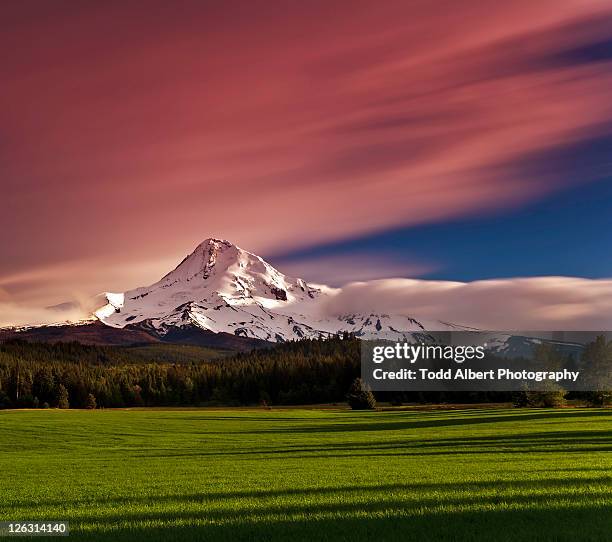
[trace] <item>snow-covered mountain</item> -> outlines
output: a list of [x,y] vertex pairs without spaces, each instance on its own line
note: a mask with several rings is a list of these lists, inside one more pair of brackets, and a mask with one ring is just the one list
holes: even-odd
[[106,325],[118,328],[127,327],[145,329],[162,336],[179,328],[193,327],[218,333],[225,332],[239,336],[279,342],[295,339],[320,337],[345,331],[364,337],[377,337],[398,338],[425,331],[425,327],[410,315],[358,314],[331,316],[326,311],[326,304],[336,291],[326,286],[310,284],[302,279],[287,277],[261,258],[224,240],[210,238],[204,241],[172,271],[155,284],[122,293],[107,293],[105,306],[96,311],[95,316]]

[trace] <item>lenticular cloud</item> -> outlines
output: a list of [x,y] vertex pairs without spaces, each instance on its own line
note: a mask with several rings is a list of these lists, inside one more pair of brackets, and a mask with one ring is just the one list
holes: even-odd
[[423,321],[445,323],[450,323],[490,330],[608,330],[612,329],[612,279],[596,280],[565,277],[537,277],[475,281],[470,283],[405,279],[390,279],[351,283],[338,290],[328,303],[326,309],[331,314],[357,313],[364,312],[407,313]]

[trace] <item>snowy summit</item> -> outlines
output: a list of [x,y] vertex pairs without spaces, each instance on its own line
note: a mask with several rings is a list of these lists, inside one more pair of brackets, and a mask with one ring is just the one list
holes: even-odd
[[334,293],[333,289],[325,286],[309,284],[304,279],[287,277],[261,258],[225,240],[210,238],[203,242],[172,271],[154,284],[122,293],[106,293],[107,304],[94,314],[99,320],[112,327],[138,327],[153,331],[162,336],[174,328],[197,327],[209,331],[231,333],[235,335],[278,342],[295,339],[324,336],[344,331],[354,332],[359,336],[390,334],[399,336],[424,329],[421,324],[409,316],[367,315],[344,315],[331,317],[325,314],[325,304]]

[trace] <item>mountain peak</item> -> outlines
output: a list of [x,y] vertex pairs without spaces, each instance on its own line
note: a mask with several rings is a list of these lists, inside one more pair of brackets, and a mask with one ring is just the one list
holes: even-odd
[[198,276],[206,280],[210,276],[213,268],[217,267],[221,259],[225,269],[234,264],[239,260],[240,254],[244,251],[225,239],[209,238],[199,244],[192,253],[185,257],[176,268],[162,278],[160,283],[165,283],[181,281],[189,281]]
[[227,240],[218,238],[211,237],[206,239],[200,243],[196,249],[197,251],[199,248],[208,249],[206,248],[217,247],[217,248],[224,247],[228,247],[237,246]]
[[141,326],[162,336],[175,328],[196,327],[215,332],[222,332],[270,341],[279,341],[324,336],[346,330],[364,334],[373,329],[380,331],[385,326],[390,330],[421,329],[408,317],[392,319],[387,316],[351,316],[346,319],[324,317],[325,301],[329,295],[328,288],[309,285],[305,280],[286,276],[258,256],[240,248],[225,239],[209,238],[201,242],[176,268],[154,284],[117,294],[106,294],[108,304],[97,311],[96,316],[104,323],[113,327]]

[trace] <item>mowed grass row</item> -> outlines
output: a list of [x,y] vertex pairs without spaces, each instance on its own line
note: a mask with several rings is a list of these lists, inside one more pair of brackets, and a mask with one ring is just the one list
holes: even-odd
[[140,540],[169,542],[175,540],[483,540],[612,540],[612,410],[567,409],[563,410],[485,410],[368,412],[300,410],[82,411],[0,411],[0,520],[69,520],[73,538],[85,540]]

